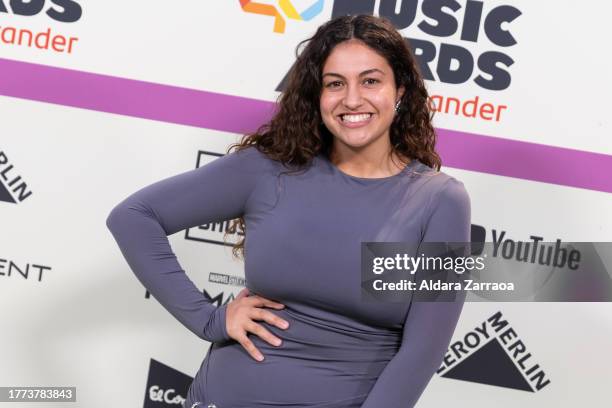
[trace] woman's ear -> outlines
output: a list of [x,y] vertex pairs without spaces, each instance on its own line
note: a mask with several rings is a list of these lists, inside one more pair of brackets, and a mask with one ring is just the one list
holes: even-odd
[[404,85],[401,85],[398,89],[397,100],[400,100],[402,97],[405,91],[405,89]]

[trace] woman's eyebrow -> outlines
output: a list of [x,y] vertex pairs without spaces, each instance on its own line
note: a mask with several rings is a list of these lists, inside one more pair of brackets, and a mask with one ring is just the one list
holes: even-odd
[[[382,74],[382,75],[386,75],[385,74],[382,70],[375,68],[371,69],[369,69],[364,71],[359,74],[359,76],[363,76],[374,72],[378,72]],[[328,75],[333,76],[339,77],[345,79],[345,77],[340,74],[331,72],[327,72],[322,75],[322,77],[324,77]]]

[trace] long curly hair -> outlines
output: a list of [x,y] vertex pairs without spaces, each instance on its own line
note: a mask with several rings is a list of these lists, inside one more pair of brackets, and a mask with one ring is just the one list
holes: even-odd
[[[350,39],[358,39],[385,58],[393,70],[396,87],[405,86],[405,91],[400,101],[399,109],[390,126],[390,143],[397,156],[416,159],[439,172],[441,165],[441,159],[435,150],[436,136],[432,123],[434,112],[428,104],[428,93],[417,62],[406,39],[398,32],[393,24],[386,18],[360,14],[337,17],[321,25],[313,36],[300,42],[295,49],[296,61],[287,75],[285,88],[277,98],[277,109],[272,119],[262,125],[253,133],[243,135],[240,141],[231,145],[226,152],[239,151],[253,145],[270,159],[283,163],[287,167],[294,167],[296,171],[309,165],[315,156],[321,152],[329,158],[333,143],[333,136],[323,122],[319,106],[322,89],[322,69],[327,58],[336,45]],[[243,216],[232,221],[224,236],[236,233],[238,226],[243,235],[247,234]],[[244,257],[244,238],[233,246],[232,252],[235,257]],[[299,52],[304,43],[306,48]]]

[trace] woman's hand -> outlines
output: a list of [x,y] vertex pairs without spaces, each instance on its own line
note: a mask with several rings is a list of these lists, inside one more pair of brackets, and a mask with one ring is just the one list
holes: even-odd
[[262,361],[264,357],[247,336],[247,332],[253,333],[275,346],[281,346],[281,340],[271,333],[260,324],[257,323],[253,320],[262,320],[274,325],[282,329],[287,329],[289,325],[288,322],[262,307],[270,307],[276,309],[283,309],[286,305],[275,302],[258,295],[248,296],[249,292],[248,288],[243,288],[235,299],[228,304],[226,310],[226,330],[229,336],[241,344],[253,358],[258,361]]

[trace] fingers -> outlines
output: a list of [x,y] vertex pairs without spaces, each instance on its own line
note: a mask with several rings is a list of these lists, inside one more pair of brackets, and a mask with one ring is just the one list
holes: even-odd
[[261,307],[268,307],[276,309],[282,309],[286,306],[284,304],[268,299],[259,295],[253,295],[248,298],[252,303],[254,306]]
[[282,340],[274,335],[262,325],[255,322],[255,320],[259,320],[264,321],[281,329],[286,329],[290,326],[288,322],[265,308],[283,309],[286,305],[249,292],[248,288],[243,288],[232,302],[228,303],[226,317],[226,324],[227,332],[229,336],[240,343],[251,356],[257,361],[263,361],[264,357],[247,335],[249,332],[254,334],[270,344],[277,347],[282,344]]
[[258,336],[269,343],[277,347],[282,344],[282,340],[275,336],[265,328],[261,325],[254,322],[250,322],[246,327],[246,330]]
[[282,329],[286,329],[289,327],[289,323],[285,320],[271,312],[267,310],[259,308],[256,308],[251,311],[250,318],[258,320],[262,320],[277,327]]
[[253,358],[258,361],[263,361],[264,358],[262,354],[248,337],[247,332],[255,334],[269,343],[275,346],[280,346],[283,342],[271,333],[261,325],[252,321],[243,327],[247,330],[242,332],[236,339]]
[[246,332],[236,340],[243,346],[243,347],[255,360],[259,361],[263,361],[264,357],[263,356],[255,346],[251,340],[246,336]]

